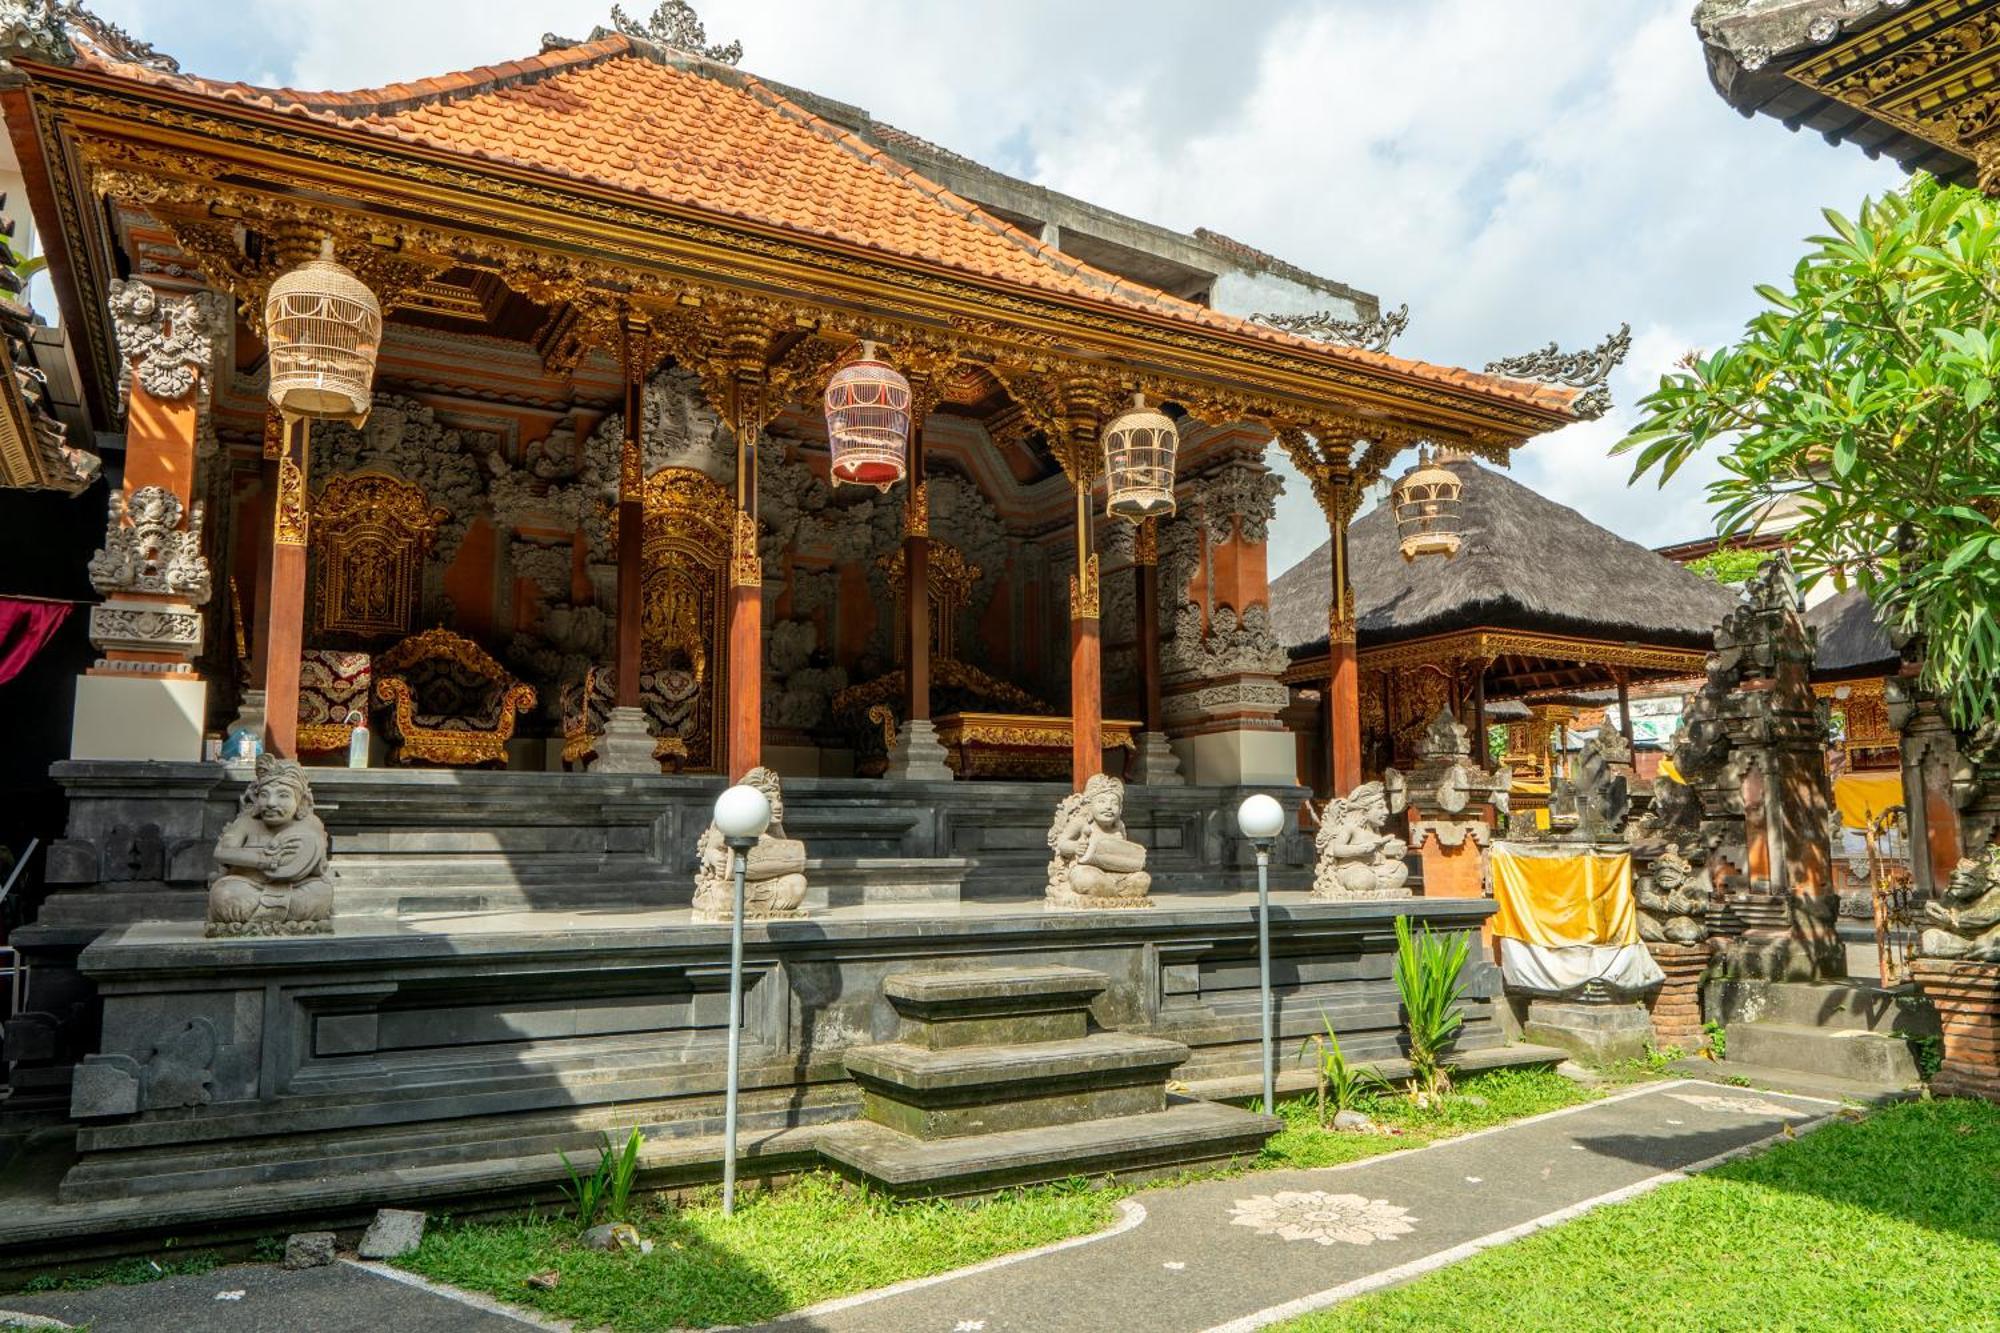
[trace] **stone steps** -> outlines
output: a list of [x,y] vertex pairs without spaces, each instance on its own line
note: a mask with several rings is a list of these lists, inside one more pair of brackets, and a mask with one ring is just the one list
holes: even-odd
[[1861,1031],[1909,1037],[1933,1036],[1939,1032],[1935,1011],[1923,1003],[1913,987],[1887,988],[1861,981],[1800,983],[1723,980],[1708,983],[1706,1011],[1726,1026],[1767,1022],[1829,1030]]
[[1734,1084],[1754,1089],[1827,1099],[1831,1101],[1877,1106],[1913,1099],[1920,1094],[1916,1087],[1886,1087],[1872,1083],[1860,1083],[1829,1075],[1746,1064],[1733,1060],[1712,1060],[1694,1057],[1672,1062],[1667,1068],[1677,1073],[1711,1082]]
[[1278,1127],[1277,1120],[1216,1104],[1169,1099],[1165,1081],[1190,1055],[1181,1043],[1137,1034],[1091,1030],[1089,1004],[1109,986],[1103,974],[1063,965],[895,975],[882,984],[903,1025],[899,1040],[847,1052],[848,1073],[862,1088],[864,1121],[831,1128],[820,1149],[826,1156],[873,1186],[908,1195],[964,1195],[1077,1175],[1145,1175],[1252,1156]]
[[1854,1083],[1888,1087],[1914,1086],[1920,1078],[1911,1047],[1906,1038],[1857,1029],[1829,1029],[1762,1021],[1737,1025],[1728,1030],[1727,1049],[1731,1063],[1829,1076]]

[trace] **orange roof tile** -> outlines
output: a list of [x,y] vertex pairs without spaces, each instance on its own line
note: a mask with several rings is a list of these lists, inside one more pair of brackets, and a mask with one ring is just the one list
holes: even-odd
[[113,60],[97,49],[84,53],[90,63],[128,78],[273,111],[355,127],[413,144],[597,185],[1041,290],[1132,307],[1312,353],[1561,411],[1576,391],[1332,345],[1250,323],[1084,264],[984,211],[852,133],[807,111],[752,76],[690,58],[686,65],[666,62],[620,33],[520,60],[376,89],[321,93],[218,81]]

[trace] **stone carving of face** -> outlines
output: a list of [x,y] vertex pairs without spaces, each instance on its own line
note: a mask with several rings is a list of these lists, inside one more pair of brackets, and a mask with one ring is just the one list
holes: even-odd
[[1093,821],[1101,828],[1107,831],[1114,830],[1122,815],[1122,795],[1116,787],[1110,784],[1103,784],[1089,796],[1088,801]]
[[259,821],[271,828],[280,828],[290,824],[296,819],[299,807],[299,797],[289,784],[277,781],[266,781],[259,786],[254,801],[254,811]]

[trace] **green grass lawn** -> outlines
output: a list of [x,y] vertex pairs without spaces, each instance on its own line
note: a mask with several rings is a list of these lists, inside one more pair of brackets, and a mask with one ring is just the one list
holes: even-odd
[[1855,1122],[1839,1121],[1791,1143],[1480,1255],[1410,1283],[1283,1325],[1284,1333],[1329,1333],[1333,1330],[1538,1330],[1542,1329],[1701,1330],[2000,1329],[2000,1105],[1954,1100],[1905,1104]]
[[[1077,1182],[1010,1192],[978,1204],[899,1203],[849,1187],[831,1174],[816,1172],[782,1189],[748,1194],[732,1220],[722,1218],[716,1197],[703,1196],[681,1209],[658,1203],[643,1204],[631,1219],[655,1247],[650,1255],[593,1252],[580,1246],[573,1218],[545,1214],[511,1221],[433,1224],[420,1250],[400,1264],[424,1276],[528,1305],[586,1327],[604,1325],[624,1333],[758,1321],[811,1304],[1102,1229],[1117,1216],[1116,1202],[1129,1190]],[[1467,1078],[1444,1108],[1423,1112],[1395,1097],[1371,1108],[1379,1122],[1400,1134],[1340,1134],[1320,1129],[1306,1100],[1280,1104],[1288,1127],[1271,1140],[1257,1167],[1327,1166],[1410,1147],[1592,1099],[1596,1094],[1547,1071],[1507,1071]],[[528,1287],[528,1277],[553,1270],[560,1277],[552,1291]]]

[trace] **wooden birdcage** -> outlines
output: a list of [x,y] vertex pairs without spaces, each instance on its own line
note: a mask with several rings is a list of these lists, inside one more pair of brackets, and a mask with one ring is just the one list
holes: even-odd
[[269,399],[280,411],[295,417],[344,420],[357,426],[365,421],[371,404],[372,384],[383,328],[381,305],[369,288],[333,258],[331,240],[325,240],[320,257],[282,274],[272,285],[265,306],[266,339],[269,347]]
[[1400,552],[1407,562],[1432,553],[1450,559],[1461,546],[1460,520],[1463,485],[1456,473],[1430,458],[1427,451],[1419,457],[1419,465],[1403,476],[1392,489],[1391,501],[1400,536]]
[[905,475],[913,396],[907,378],[876,357],[872,343],[864,343],[861,357],[835,370],[828,383],[824,398],[833,482],[869,485],[885,491]]
[[1176,458],[1179,440],[1176,424],[1165,413],[1146,405],[1142,395],[1135,395],[1133,405],[1108,424],[1102,435],[1107,484],[1106,513],[1135,522],[1173,515],[1176,509],[1174,494]]

